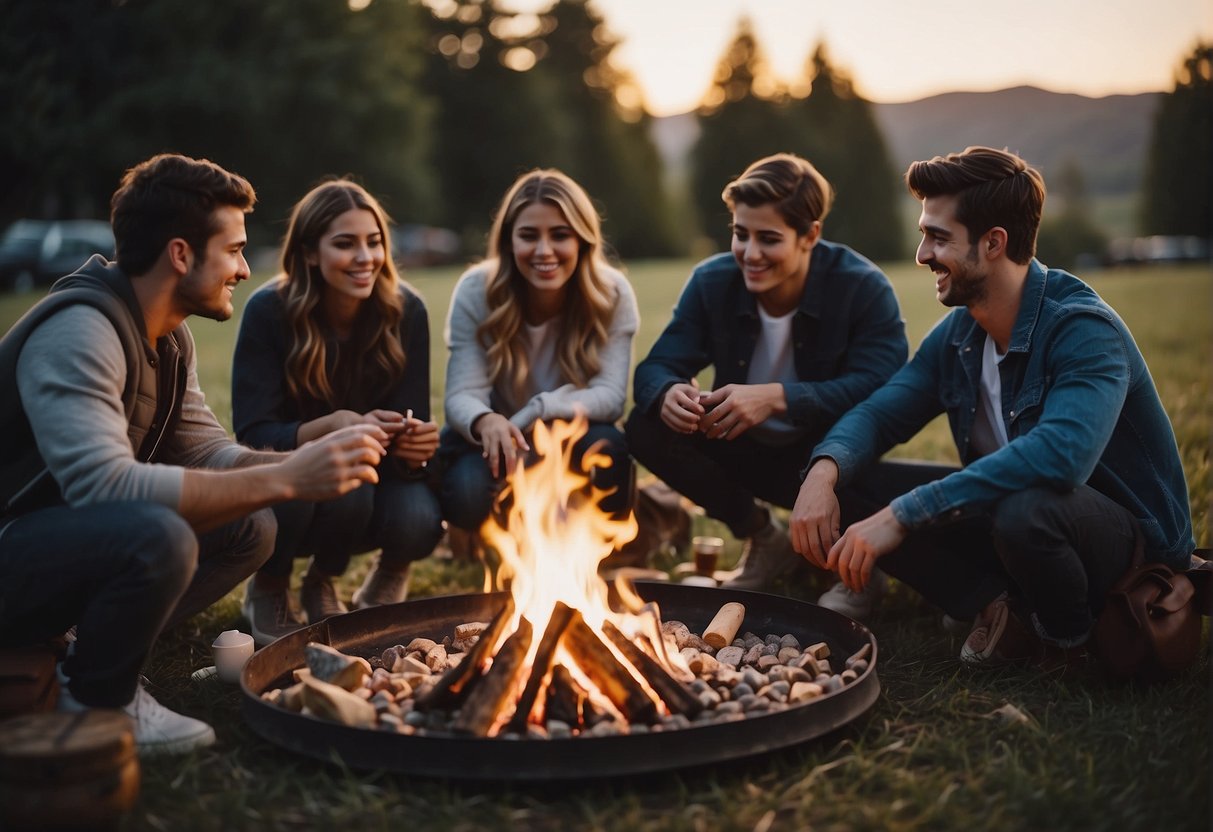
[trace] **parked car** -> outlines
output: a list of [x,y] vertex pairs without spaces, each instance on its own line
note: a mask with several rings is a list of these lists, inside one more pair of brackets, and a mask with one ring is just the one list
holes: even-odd
[[26,291],[40,285],[48,285],[60,277],[72,272],[94,254],[101,254],[112,259],[114,255],[114,240],[109,223],[97,220],[73,220],[51,221],[23,219],[12,223],[0,239],[0,288],[12,291]]

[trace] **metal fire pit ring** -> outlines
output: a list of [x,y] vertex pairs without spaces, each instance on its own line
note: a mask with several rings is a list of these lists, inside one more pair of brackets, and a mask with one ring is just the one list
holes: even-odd
[[435,733],[412,735],[350,727],[287,711],[261,700],[260,693],[291,684],[291,670],[305,665],[304,647],[309,642],[325,643],[343,652],[370,658],[389,646],[423,636],[439,640],[461,622],[489,620],[503,602],[504,593],[433,597],[351,612],[295,632],[256,652],[241,674],[242,710],[250,726],[264,738],[288,750],[330,762],[336,757],[349,767],[461,780],[526,781],[575,780],[673,770],[753,756],[803,743],[843,726],[863,714],[878,698],[877,647],[874,635],[861,624],[845,616],[810,603],[762,593],[640,581],[635,585],[642,598],[658,603],[663,620],[681,620],[695,632],[702,632],[721,605],[734,600],[747,606],[742,631],[795,635],[803,645],[825,640],[837,654],[850,655],[866,644],[872,645],[869,666],[854,682],[835,692],[783,711],[751,715],[743,720],[659,732],[611,736],[510,740]]

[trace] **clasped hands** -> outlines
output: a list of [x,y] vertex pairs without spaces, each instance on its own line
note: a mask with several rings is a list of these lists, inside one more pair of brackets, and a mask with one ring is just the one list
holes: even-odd
[[668,389],[662,401],[661,418],[666,425],[679,433],[690,434],[698,431],[704,433],[707,438],[732,440],[774,415],[779,415],[787,408],[782,384],[729,384],[707,393],[701,392],[695,379],[685,383],[677,383]]

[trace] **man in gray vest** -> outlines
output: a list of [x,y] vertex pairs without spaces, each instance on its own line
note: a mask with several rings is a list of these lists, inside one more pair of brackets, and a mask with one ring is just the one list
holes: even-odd
[[254,452],[231,441],[206,404],[198,383],[193,340],[185,321],[191,314],[222,321],[231,317],[233,288],[247,277],[245,218],[256,200],[250,183],[210,162],[164,153],[129,169],[111,203],[117,262],[96,256],[61,280],[0,341],[0,643],[33,642],[76,628],[76,638],[60,668],[61,711],[98,707],[123,708],[131,717],[140,753],[187,751],[214,742],[211,726],[163,707],[139,684],[139,671],[158,633],[208,607],[258,568],[271,553],[276,527],[269,505],[291,499],[328,500],[376,479],[386,435],[374,427],[360,426],[333,433],[290,454]]

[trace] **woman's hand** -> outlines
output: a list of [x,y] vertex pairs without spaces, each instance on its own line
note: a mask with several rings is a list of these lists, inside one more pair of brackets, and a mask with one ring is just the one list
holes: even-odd
[[521,430],[500,413],[488,413],[478,418],[474,423],[472,429],[482,445],[484,458],[488,461],[492,475],[495,479],[504,474],[512,473],[519,459],[519,451],[529,451],[530,448]]
[[388,449],[391,438],[404,429],[405,418],[403,414],[388,410],[373,410],[363,414],[347,409],[340,409],[317,419],[300,424],[296,434],[297,445],[301,445],[325,435],[355,425],[372,425],[388,436],[389,443],[384,445],[384,450]]
[[413,417],[411,409],[405,416],[402,429],[392,437],[391,455],[405,463],[409,469],[425,468],[439,446],[439,427],[434,421],[424,422]]

